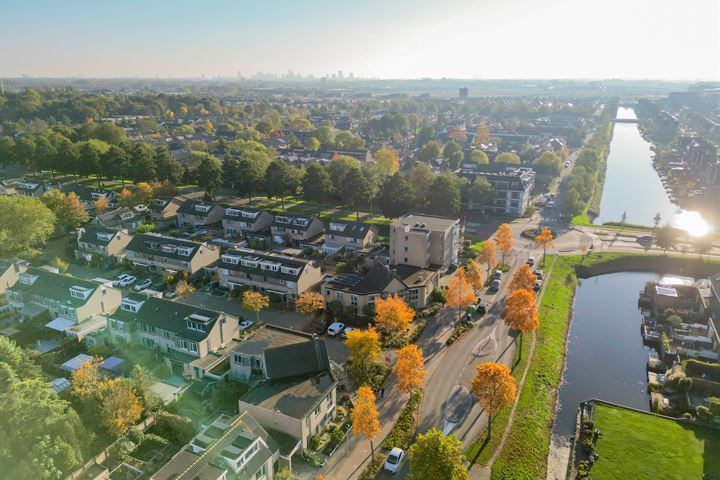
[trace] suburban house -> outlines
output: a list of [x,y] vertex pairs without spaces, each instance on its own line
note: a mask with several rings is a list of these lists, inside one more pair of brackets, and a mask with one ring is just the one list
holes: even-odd
[[486,178],[493,186],[495,190],[495,197],[492,204],[488,205],[475,204],[470,201],[469,206],[470,210],[483,211],[490,213],[502,213],[514,215],[523,215],[528,208],[535,182],[536,173],[532,168],[509,165],[489,165],[463,164],[460,175],[473,181],[479,176]]
[[222,352],[223,347],[233,344],[238,326],[238,319],[222,312],[210,310],[182,303],[135,293],[131,293],[121,301],[117,310],[108,317],[111,343],[115,345],[138,344],[145,348],[158,351],[165,364],[173,373],[197,379],[203,378],[209,373],[215,373],[217,377],[223,377],[227,370],[227,355]]
[[149,479],[154,480],[272,480],[279,468],[291,466],[291,457],[297,450],[297,443],[290,437],[280,432],[266,430],[247,412],[242,412],[236,416],[222,414],[199,433]]
[[112,190],[98,189],[76,184],[66,184],[61,187],[61,190],[66,194],[75,193],[83,206],[89,210],[95,209],[95,202],[104,197],[107,201],[109,205],[113,205],[118,195],[118,192]]
[[107,228],[121,228],[130,231],[134,231],[139,225],[143,223],[143,215],[140,214],[133,209],[128,207],[123,207],[102,213],[96,216],[90,222],[91,225],[95,225]]
[[325,241],[323,250],[330,255],[333,255],[342,249],[349,250],[358,250],[363,248],[372,243],[377,239],[378,231],[377,227],[362,222],[346,221],[333,221],[326,225],[325,230]]
[[17,182],[14,186],[16,195],[22,196],[39,198],[46,192],[46,188],[45,184],[41,183],[33,182]]
[[23,261],[14,261],[0,260],[0,295],[4,295],[7,289],[15,285],[19,278],[19,275],[27,270],[28,266],[27,262]]
[[321,289],[325,302],[326,308],[331,302],[339,301],[343,306],[356,309],[355,314],[359,316],[368,316],[368,307],[372,307],[377,299],[397,294],[401,298],[409,305],[415,308],[423,308],[429,303],[432,293],[439,283],[439,270],[428,269],[406,264],[398,264],[390,267],[376,262],[364,276],[354,273],[343,273],[324,282]]
[[226,208],[224,214],[222,221],[223,227],[223,232],[225,236],[234,238],[239,237],[249,240],[253,240],[264,241],[270,237],[270,228],[273,222],[274,217],[271,213],[261,210],[253,208]]
[[177,197],[171,198],[154,198],[149,206],[149,215],[152,222],[159,228],[164,228],[176,226],[177,218],[177,212],[179,208],[183,203],[181,199]]
[[204,227],[220,222],[223,217],[224,209],[220,205],[212,203],[195,200],[186,200],[177,210],[177,223],[179,228],[183,230],[187,230]]
[[323,222],[316,217],[284,214],[279,214],[274,216],[274,221],[271,227],[271,231],[274,243],[278,245],[290,245],[297,248],[302,248],[304,244],[311,241],[323,233],[324,226]]
[[320,283],[322,278],[320,266],[315,262],[309,260],[299,259],[273,253],[266,253],[248,249],[233,249],[224,253],[216,265],[220,285],[232,289],[237,287],[246,288],[254,288],[264,293],[278,296],[281,300],[294,301],[304,292],[314,287]]
[[18,311],[21,321],[39,319],[53,320],[45,326],[63,332],[75,325],[99,315],[111,313],[117,309],[121,300],[121,292],[108,286],[52,272],[42,268],[29,268],[24,272],[20,272],[16,284],[6,290],[7,302]]
[[299,440],[303,449],[308,447],[310,437],[321,433],[324,428],[336,415],[337,383],[331,371],[325,341],[314,336],[278,327],[266,325],[257,330],[251,337],[240,342],[231,352],[231,375],[238,380],[256,385],[239,399],[239,412],[247,411],[266,428],[278,430]]
[[93,255],[98,255],[104,258],[110,258],[114,260],[118,260],[124,257],[125,249],[132,239],[132,237],[127,230],[121,229],[116,229],[93,225],[87,227],[79,230],[75,252],[76,259],[84,259],[88,262],[92,260]]
[[462,242],[462,231],[459,219],[444,217],[409,213],[392,222],[390,226],[390,265],[405,264],[423,268],[431,267],[435,268],[446,267],[457,263]]
[[135,267],[147,268],[151,271],[172,273],[183,271],[193,275],[217,261],[220,256],[219,247],[207,244],[162,235],[153,233],[135,235],[126,248],[126,257]]

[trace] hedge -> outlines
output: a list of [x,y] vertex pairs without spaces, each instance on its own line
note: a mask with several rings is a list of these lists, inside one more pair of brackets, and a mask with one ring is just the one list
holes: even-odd
[[422,398],[422,391],[416,390],[411,396],[391,431],[385,439],[383,443],[382,448],[389,450],[395,447],[398,447],[404,450],[408,449],[416,433],[417,422],[417,418]]
[[706,374],[715,379],[720,379],[720,363],[715,363],[707,362],[695,359],[689,359],[682,363],[686,371],[689,375],[694,377]]

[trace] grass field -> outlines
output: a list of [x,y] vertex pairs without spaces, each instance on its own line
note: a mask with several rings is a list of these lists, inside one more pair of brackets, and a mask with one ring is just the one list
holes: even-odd
[[671,420],[603,404],[596,404],[594,414],[595,426],[600,429],[601,435],[596,446],[596,451],[600,457],[591,470],[591,475],[594,480],[648,479],[702,479],[704,475],[720,476],[720,432],[702,428],[688,426]]

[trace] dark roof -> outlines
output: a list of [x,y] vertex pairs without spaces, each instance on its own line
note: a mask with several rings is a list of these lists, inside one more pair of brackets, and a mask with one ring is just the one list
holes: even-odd
[[[209,248],[206,245],[188,240],[149,233],[135,235],[125,250],[151,254],[179,260],[190,261],[200,248]],[[165,245],[170,246],[178,246],[191,248],[190,255],[186,256],[170,251],[164,251],[161,247]]]
[[[313,216],[305,215],[280,214],[276,214],[272,226],[279,227],[288,228],[301,231],[306,231],[316,222],[321,222],[318,218]],[[287,218],[288,222],[277,221],[283,218]]]
[[271,349],[301,343],[306,343],[312,340],[313,335],[272,325],[263,325],[251,334],[252,335],[241,341],[232,351],[235,352],[250,355],[260,355],[267,349]]
[[393,266],[392,270],[386,266],[379,262],[375,262],[372,268],[362,277],[356,274],[342,274],[332,279],[328,282],[333,289],[346,291],[362,295],[366,294],[381,293],[389,285],[392,280],[396,278],[402,282],[406,287],[410,288],[415,285],[424,285],[430,277],[434,275],[436,272],[412,265],[400,264]]
[[367,235],[368,231],[373,230],[377,232],[377,227],[362,222],[348,221],[333,221],[326,224],[325,229],[326,235],[332,235],[344,237],[363,239]]
[[[182,204],[182,201],[176,197],[166,197],[162,198],[158,198],[153,200],[149,206],[150,211],[158,214],[163,212],[162,211],[166,208],[168,204],[173,203],[180,205]],[[161,201],[163,202],[161,206],[156,204],[155,201]]]
[[[213,203],[196,200],[187,200],[178,208],[177,213],[202,217],[208,216],[215,208],[220,207],[219,205]],[[207,211],[202,211],[195,208],[199,206],[203,206],[210,207]]]
[[[313,262],[306,260],[301,260],[281,255],[265,253],[247,250],[239,250],[233,249],[225,252],[217,263],[218,267],[230,270],[249,273],[261,274],[267,277],[295,281],[301,276],[305,267]],[[261,268],[260,262],[266,262],[281,263],[280,269],[276,272]],[[228,256],[238,256],[242,258],[237,264],[226,261]],[[295,269],[299,269],[298,274],[294,274],[282,272],[282,267]],[[242,259],[258,262],[256,267],[242,264]]]
[[97,215],[94,220],[94,223],[108,227],[119,226],[127,222],[135,221],[140,219],[140,217],[133,209],[126,207],[122,207],[117,209]]
[[278,379],[306,375],[312,373],[317,373],[330,369],[329,357],[324,339],[313,338],[311,341],[272,348],[265,350],[264,355],[267,375],[269,379]]
[[67,194],[72,192],[76,194],[80,199],[86,201],[91,202],[97,200],[93,197],[93,193],[103,195],[109,198],[116,194],[117,192],[111,190],[101,189],[97,189],[81,185],[71,183],[60,186],[60,190]]
[[[28,268],[28,270],[21,275],[21,278],[25,277],[36,276],[36,280],[30,285],[18,281],[10,290],[17,292],[30,293],[43,297],[61,301],[65,304],[71,306],[76,307],[84,305],[88,300],[71,296],[70,291],[71,287],[78,287],[94,291],[100,286],[96,283],[65,275],[57,274],[43,269],[35,268]],[[92,292],[88,297],[92,296]]]
[[268,380],[261,383],[240,398],[243,402],[261,407],[272,411],[276,410],[293,418],[302,419],[335,387],[336,382],[329,370],[316,374],[272,380]]
[[[223,219],[234,221],[240,221],[245,222],[252,225],[260,219],[264,213],[272,214],[263,210],[255,208],[237,207],[229,207],[225,209],[225,213]],[[240,212],[240,215],[229,215],[228,211],[234,210]],[[253,217],[246,217],[242,216],[242,212],[253,214],[257,214]]]
[[[104,246],[109,244],[112,239],[117,235],[120,230],[97,225],[88,225],[80,236],[79,241],[85,243]],[[103,234],[113,236],[106,238],[102,238]]]

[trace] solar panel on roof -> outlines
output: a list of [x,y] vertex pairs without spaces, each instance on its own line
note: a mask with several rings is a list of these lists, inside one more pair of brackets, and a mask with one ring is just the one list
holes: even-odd
[[359,283],[362,277],[356,274],[352,273],[342,273],[333,279],[333,283],[340,285],[352,287]]

